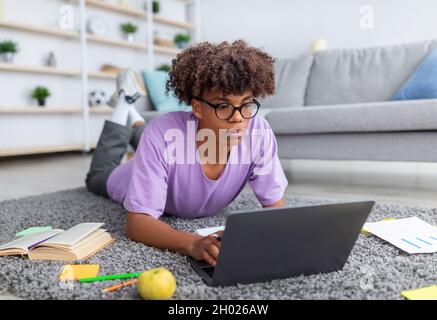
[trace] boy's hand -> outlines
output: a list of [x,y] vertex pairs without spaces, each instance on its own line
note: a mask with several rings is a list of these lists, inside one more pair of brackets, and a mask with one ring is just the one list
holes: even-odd
[[[207,235],[209,236],[199,238],[193,241],[193,243],[191,244],[189,252],[192,257],[197,260],[204,260],[214,267],[219,253],[220,247],[220,241],[213,235]],[[219,232],[214,233],[218,235],[222,235],[224,231],[219,231]]]

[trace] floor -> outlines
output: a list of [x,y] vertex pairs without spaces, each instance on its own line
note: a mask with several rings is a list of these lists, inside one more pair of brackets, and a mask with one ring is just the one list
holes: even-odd
[[84,185],[84,178],[90,164],[91,155],[74,153],[68,154],[61,154],[46,156],[33,156],[29,158],[11,159],[6,159],[0,160],[0,181],[5,182],[0,184],[0,200],[4,200],[14,198],[51,192],[78,187]]
[[[0,201],[31,195],[35,195],[84,186],[84,180],[91,161],[91,155],[82,153],[60,154],[9,159],[0,159]],[[325,173],[318,184],[313,175],[306,181],[302,174],[289,177],[290,184],[287,191],[294,194],[303,196],[352,199],[375,199],[376,201],[394,203],[432,207],[437,207],[437,190],[433,188],[426,189],[420,188],[363,186],[349,186],[338,183],[332,184],[327,183],[329,173]],[[336,178],[339,175],[335,171]]]
[[[0,159],[0,201],[31,195],[35,195],[84,186],[84,180],[91,161],[91,155],[83,153],[66,153],[60,154],[35,156],[20,158]],[[371,199],[380,202],[429,207],[437,207],[437,190],[433,188],[425,189],[420,188],[359,186],[346,186],[339,184],[329,184],[329,173],[325,172],[320,183],[314,182],[314,175],[307,181],[300,175],[295,179],[296,175],[289,177],[290,184],[287,191],[293,194],[303,196],[329,198],[338,198],[350,200],[367,200]],[[12,299],[17,298],[4,292],[0,292],[0,299]]]

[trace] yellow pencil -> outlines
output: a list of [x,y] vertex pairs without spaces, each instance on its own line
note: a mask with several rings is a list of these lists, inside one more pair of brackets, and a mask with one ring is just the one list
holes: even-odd
[[129,281],[123,282],[119,284],[108,287],[102,290],[102,292],[110,292],[118,290],[126,286],[128,286],[134,284],[138,282],[138,279],[134,279]]

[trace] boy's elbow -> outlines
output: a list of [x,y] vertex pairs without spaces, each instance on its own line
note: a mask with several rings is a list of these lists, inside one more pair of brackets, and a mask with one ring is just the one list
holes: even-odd
[[144,235],[145,231],[147,228],[150,221],[150,219],[154,219],[154,218],[147,214],[143,214],[135,213],[128,212],[126,218],[126,234],[129,239],[133,241],[140,242],[142,242],[142,235]]
[[137,241],[138,237],[138,233],[136,225],[135,227],[136,214],[128,212],[126,218],[126,234],[129,239],[133,241]]

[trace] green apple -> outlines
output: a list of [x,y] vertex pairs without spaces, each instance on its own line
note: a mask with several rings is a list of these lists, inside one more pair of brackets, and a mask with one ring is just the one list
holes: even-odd
[[151,269],[142,273],[138,278],[137,286],[137,290],[139,294],[143,299],[150,300],[166,300],[170,299],[173,295],[176,289],[176,277],[167,269],[162,267],[160,268]]

